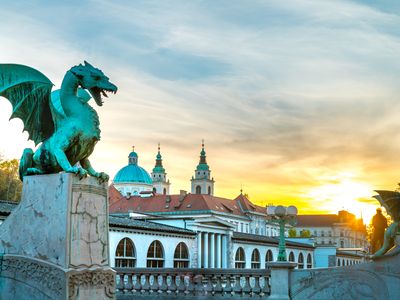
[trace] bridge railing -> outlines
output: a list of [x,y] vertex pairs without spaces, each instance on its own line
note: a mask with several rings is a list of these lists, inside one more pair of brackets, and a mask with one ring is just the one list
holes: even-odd
[[187,269],[143,268],[115,268],[117,273],[116,277],[117,285],[116,293],[118,299],[118,295],[166,295],[187,296],[244,296],[261,297],[270,295],[270,270],[266,269],[195,269],[191,268]]

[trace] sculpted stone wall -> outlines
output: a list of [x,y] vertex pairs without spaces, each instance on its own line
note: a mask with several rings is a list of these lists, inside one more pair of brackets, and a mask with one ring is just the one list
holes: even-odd
[[[115,273],[109,266],[108,237],[108,218],[107,183],[99,184],[95,178],[87,178],[80,180],[76,175],[62,173],[56,174],[24,177],[22,201],[0,227],[0,253],[4,253],[1,265],[0,282],[0,299],[28,299],[23,297],[29,294],[29,299],[46,299],[47,295],[50,299],[106,299],[114,297],[115,285]],[[60,298],[55,291],[48,295],[47,290],[52,290],[49,285],[60,293]],[[45,285],[40,278],[44,279]]]
[[372,262],[349,266],[324,269],[298,270],[291,271],[290,282],[290,293],[291,299],[345,299],[370,299],[379,300],[400,299],[400,256],[388,257]]

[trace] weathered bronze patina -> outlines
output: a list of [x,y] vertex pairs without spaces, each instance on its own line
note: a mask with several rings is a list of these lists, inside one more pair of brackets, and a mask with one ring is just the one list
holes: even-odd
[[21,180],[26,176],[38,174],[49,174],[63,171],[76,174],[81,177],[89,175],[98,178],[100,182],[108,181],[109,177],[105,172],[96,172],[92,167],[88,158],[94,150],[94,146],[100,139],[99,119],[97,113],[88,103],[92,96],[99,107],[103,105],[102,96],[107,97],[106,92],[116,92],[117,88],[102,71],[94,67],[85,61],[84,65],[74,66],[67,72],[62,82],[61,89],[51,92],[53,85],[49,79],[37,70],[23,65],[11,64],[0,64],[0,95],[6,98],[11,102],[13,109],[11,118],[20,118],[24,124],[24,128],[29,134],[29,138],[34,141],[36,145],[41,144],[35,152],[29,148],[25,149],[21,158],[19,171]]

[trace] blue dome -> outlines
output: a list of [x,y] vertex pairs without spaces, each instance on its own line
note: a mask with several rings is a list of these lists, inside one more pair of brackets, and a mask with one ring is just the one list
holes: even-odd
[[114,183],[121,183],[126,182],[139,183],[152,184],[152,180],[146,170],[136,164],[129,164],[121,169],[115,176],[114,179]]
[[115,175],[114,179],[114,183],[124,183],[128,182],[133,183],[137,183],[152,184],[152,180],[150,176],[147,171],[138,165],[138,156],[136,152],[132,151],[128,157],[128,165],[124,167]]

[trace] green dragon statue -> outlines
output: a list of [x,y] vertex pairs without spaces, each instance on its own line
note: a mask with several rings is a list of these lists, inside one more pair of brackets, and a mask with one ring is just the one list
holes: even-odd
[[382,246],[372,257],[372,259],[377,259],[386,256],[392,256],[400,254],[400,245],[396,245],[396,236],[400,234],[400,193],[396,191],[376,190],[379,195],[374,196],[386,210],[386,211],[391,217],[393,222],[386,230],[384,236],[384,241]]
[[0,95],[6,98],[11,102],[13,110],[10,118],[20,118],[24,124],[24,131],[29,132],[29,139],[33,140],[36,145],[41,144],[35,152],[29,148],[25,149],[21,158],[19,172],[22,181],[24,176],[56,173],[63,171],[76,174],[81,178],[88,175],[96,177],[101,183],[106,181],[110,178],[105,172],[95,172],[88,158],[94,150],[95,145],[100,139],[99,119],[97,113],[87,102],[93,97],[98,106],[102,106],[103,102],[102,97],[107,97],[106,92],[116,93],[117,88],[102,71],[94,67],[85,61],[83,65],[74,66],[66,73],[62,82],[61,89],[51,92],[53,85],[49,79],[37,70],[23,65],[11,64],[0,64]]

